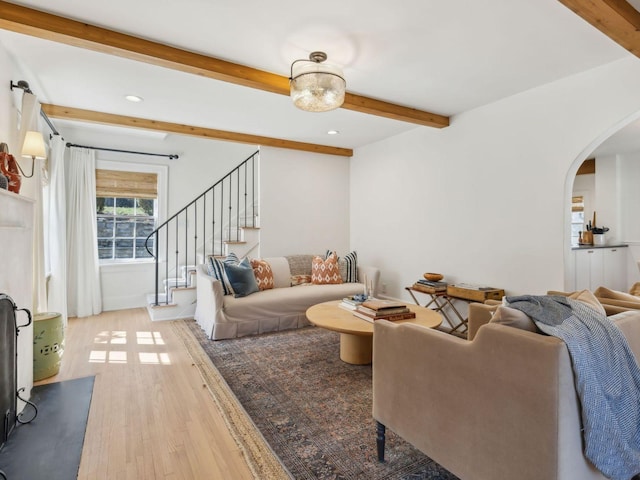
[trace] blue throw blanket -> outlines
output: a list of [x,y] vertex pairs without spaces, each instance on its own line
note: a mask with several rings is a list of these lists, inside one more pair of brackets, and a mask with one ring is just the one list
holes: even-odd
[[570,354],[574,370],[576,390],[581,401],[585,446],[585,456],[606,476],[615,480],[628,480],[640,472],[640,369],[623,333],[604,315],[582,302],[560,296],[525,296],[507,297],[508,306],[522,311],[532,318],[539,329],[548,334],[562,339],[566,344]]

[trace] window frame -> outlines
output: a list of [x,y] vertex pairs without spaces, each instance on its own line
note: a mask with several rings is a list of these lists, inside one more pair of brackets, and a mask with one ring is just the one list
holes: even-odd
[[[155,173],[157,177],[156,219],[156,228],[166,220],[167,216],[167,206],[168,166],[164,165],[157,165],[141,163],[134,163],[109,160],[102,160],[96,159],[96,169],[149,173]],[[152,257],[141,259],[99,259],[100,266],[111,265],[127,265],[151,263],[155,261]],[[96,217],[96,228],[97,226],[97,215]],[[97,199],[97,193],[95,198]]]

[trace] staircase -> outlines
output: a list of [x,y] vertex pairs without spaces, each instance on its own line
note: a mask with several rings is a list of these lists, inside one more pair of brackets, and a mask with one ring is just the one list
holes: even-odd
[[233,251],[240,257],[251,254],[259,257],[259,224],[258,220],[259,202],[259,152],[255,152],[239,165],[153,231],[146,240],[145,247],[155,261],[155,290],[147,296],[148,311],[152,320],[170,320],[194,317],[196,303],[196,266],[204,263],[209,255],[224,256]]

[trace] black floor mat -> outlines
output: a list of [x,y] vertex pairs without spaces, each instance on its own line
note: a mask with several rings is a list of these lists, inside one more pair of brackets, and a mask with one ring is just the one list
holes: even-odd
[[[31,401],[37,405],[38,415],[30,424],[17,425],[0,454],[0,468],[9,480],[72,480],[77,478],[94,382],[94,376],[38,386],[32,389]],[[30,408],[28,405],[24,411],[26,417],[30,416]]]

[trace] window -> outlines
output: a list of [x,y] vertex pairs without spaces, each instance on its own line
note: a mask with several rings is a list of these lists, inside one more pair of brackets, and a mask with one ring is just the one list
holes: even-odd
[[[155,229],[157,220],[157,174],[151,173],[130,172],[96,169],[96,204],[98,253],[100,261],[122,261],[146,259],[152,257],[145,247],[146,238]],[[153,250],[154,244],[150,241],[149,248]]]
[[572,196],[571,219],[571,244],[576,245],[579,243],[580,233],[583,229],[584,221],[584,196]]

